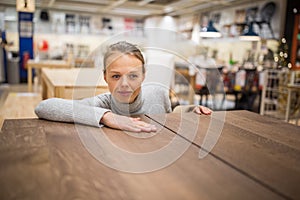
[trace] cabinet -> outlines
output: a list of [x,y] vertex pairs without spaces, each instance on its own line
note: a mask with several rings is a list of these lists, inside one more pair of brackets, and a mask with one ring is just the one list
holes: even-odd
[[293,31],[292,46],[291,62],[293,69],[295,69],[300,70],[300,14],[296,14],[298,15],[295,15],[294,27]]

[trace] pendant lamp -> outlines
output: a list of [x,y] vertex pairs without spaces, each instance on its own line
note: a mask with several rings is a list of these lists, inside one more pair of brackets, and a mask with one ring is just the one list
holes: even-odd
[[239,37],[240,40],[247,41],[258,41],[260,40],[260,36],[256,33],[254,32],[253,27],[253,23],[250,23],[249,27],[248,25],[248,31],[243,34]]
[[221,37],[221,33],[213,26],[213,22],[214,21],[210,20],[207,27],[202,28],[200,32],[200,37],[209,38],[217,38]]

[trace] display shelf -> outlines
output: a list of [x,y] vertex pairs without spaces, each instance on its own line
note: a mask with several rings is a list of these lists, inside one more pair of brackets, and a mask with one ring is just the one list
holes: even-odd
[[285,93],[284,89],[280,86],[283,84],[283,76],[284,78],[287,72],[282,70],[276,69],[269,69],[264,71],[264,76],[263,80],[264,80],[261,99],[260,114],[263,115],[270,115],[274,117],[278,118],[278,116],[284,116],[284,113],[280,114],[281,106],[280,106],[282,98],[282,97]]
[[300,80],[300,70],[291,70],[283,69],[285,70],[273,69],[269,69],[264,71],[264,81],[261,100],[260,113],[262,115],[271,116],[275,118],[282,119],[288,122],[291,119],[299,119],[300,103],[299,99],[300,93],[298,87],[294,86],[299,84]]
[[291,56],[291,60],[292,68],[295,70],[300,70],[300,14],[299,14],[295,15],[295,17],[293,34],[292,45]]

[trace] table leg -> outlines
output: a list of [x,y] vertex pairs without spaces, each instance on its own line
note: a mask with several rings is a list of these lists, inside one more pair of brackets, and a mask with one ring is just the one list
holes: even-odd
[[47,87],[46,83],[43,77],[41,78],[42,92],[42,97],[43,101],[45,99],[47,99],[47,93],[48,95]]
[[28,75],[27,79],[28,87],[28,92],[32,92],[32,68],[29,66],[27,66],[27,74],[28,72],[27,77]]
[[286,110],[285,121],[288,122],[289,122],[290,109],[291,99],[291,89],[288,89],[288,93],[287,102]]

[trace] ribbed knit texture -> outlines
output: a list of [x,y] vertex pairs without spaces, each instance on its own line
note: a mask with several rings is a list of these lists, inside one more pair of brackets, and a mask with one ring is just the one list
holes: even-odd
[[51,98],[43,101],[35,108],[35,112],[39,118],[55,121],[68,122],[72,122],[94,126],[99,127],[101,126],[100,121],[103,116],[106,112],[110,111],[117,114],[129,116],[129,115],[150,114],[168,113],[172,111],[170,102],[169,97],[169,93],[168,89],[155,85],[146,85],[142,87],[141,92],[134,102],[130,104],[126,104],[118,102],[114,99],[110,93],[101,94],[97,96],[80,100],[69,100],[57,98]]

